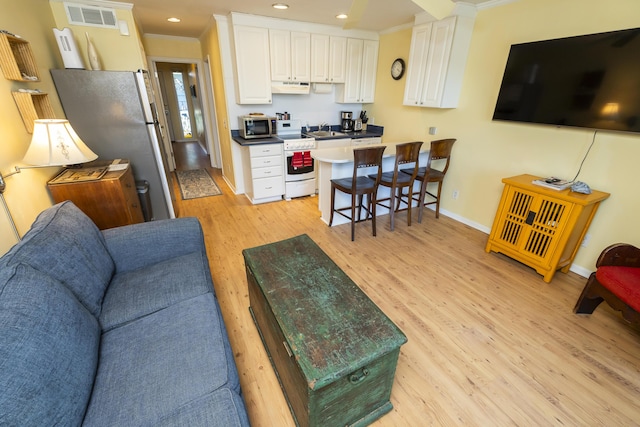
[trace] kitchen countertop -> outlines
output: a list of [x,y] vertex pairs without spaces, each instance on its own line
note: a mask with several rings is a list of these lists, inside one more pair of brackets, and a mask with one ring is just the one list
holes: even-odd
[[[366,131],[357,131],[345,132],[345,135],[341,135],[321,137],[315,137],[316,141],[330,140],[335,139],[357,139],[364,138],[383,137],[383,126],[369,125]],[[253,139],[246,140],[240,137],[237,130],[232,130],[232,139],[241,146],[247,146],[265,144],[274,144],[283,143],[283,140],[277,137]],[[332,126],[331,130],[339,130],[339,126]]]

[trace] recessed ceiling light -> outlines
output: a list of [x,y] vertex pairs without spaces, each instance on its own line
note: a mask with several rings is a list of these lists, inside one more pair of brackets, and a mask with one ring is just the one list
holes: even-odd
[[276,9],[284,10],[289,8],[289,5],[281,3],[276,3],[271,6]]
[[335,16],[337,17],[335,18],[342,19],[347,19],[348,17],[348,15],[346,14],[340,14]]
[[169,18],[166,20],[173,23],[177,23],[182,21],[181,20],[180,18],[172,17],[170,18]]

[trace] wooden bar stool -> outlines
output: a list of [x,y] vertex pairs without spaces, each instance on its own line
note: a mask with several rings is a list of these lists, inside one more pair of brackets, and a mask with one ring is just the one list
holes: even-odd
[[[457,139],[444,139],[431,142],[427,165],[419,168],[415,179],[421,182],[420,191],[418,197],[402,194],[402,200],[404,201],[410,198],[418,202],[418,222],[421,223],[424,207],[431,204],[436,204],[436,218],[439,218],[440,197],[444,178],[450,163],[452,147]],[[427,191],[427,184],[436,182],[438,186],[436,194]],[[444,164],[441,169],[432,168],[432,160],[444,160]],[[413,174],[413,169],[403,169],[402,172],[409,174]],[[425,198],[428,194],[433,200],[425,203]]]
[[[379,185],[385,186],[390,188],[390,197],[384,199],[376,200],[376,204],[389,208],[390,222],[390,230],[394,231],[394,213],[399,209],[403,188],[408,188],[409,201],[412,199],[413,185],[419,168],[418,161],[422,141],[406,143],[396,145],[396,154],[394,170],[382,173]],[[399,168],[410,163],[413,163],[413,169],[406,169],[411,173],[402,173]],[[411,226],[411,203],[408,203],[407,210],[407,224]],[[388,201],[389,205],[382,203]],[[374,176],[368,175],[372,178]]]
[[[351,240],[354,241],[355,237],[355,222],[361,222],[361,214],[363,207],[363,196],[367,195],[366,220],[372,217],[372,228],[373,236],[376,236],[376,204],[374,203],[382,171],[382,157],[386,146],[377,146],[373,147],[354,149],[354,161],[353,176],[349,178],[331,179],[331,210],[329,226],[331,226],[335,212],[349,219],[351,223]],[[336,190],[346,193],[351,195],[351,205],[343,208],[335,208],[335,194]],[[360,168],[377,167],[377,173],[369,176],[357,176]],[[343,212],[350,209],[350,216]],[[356,220],[356,209],[358,209],[358,215]]]

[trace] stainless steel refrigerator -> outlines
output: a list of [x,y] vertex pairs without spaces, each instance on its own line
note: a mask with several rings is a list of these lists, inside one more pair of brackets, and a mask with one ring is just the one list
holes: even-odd
[[147,72],[105,71],[94,71],[71,69],[50,71],[66,116],[82,140],[103,160],[128,159],[131,164],[135,179],[149,182],[148,192],[151,203],[152,219],[175,218],[174,203],[175,199],[169,170],[166,164],[166,156],[149,79]]

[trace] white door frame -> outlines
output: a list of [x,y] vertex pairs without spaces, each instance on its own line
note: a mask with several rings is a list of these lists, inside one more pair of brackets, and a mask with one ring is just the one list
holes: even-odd
[[[179,58],[167,57],[149,56],[147,59],[152,68],[152,78],[156,87],[159,88],[159,86],[156,63],[159,62],[178,63],[195,64],[198,70],[197,76],[198,80],[199,90],[207,95],[201,97],[205,127],[205,133],[207,149],[210,157],[211,166],[215,168],[220,168],[221,164],[219,160],[220,145],[216,120],[212,120],[215,116],[215,107],[212,102],[213,98],[212,85],[207,82],[207,74],[211,73],[208,66],[205,68],[202,60],[197,58]],[[163,105],[161,95],[157,89],[160,105]]]

